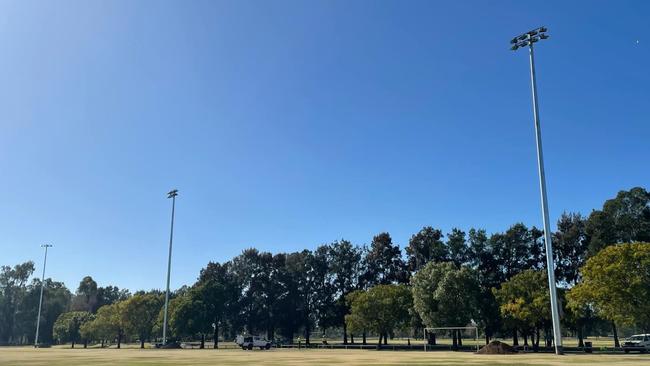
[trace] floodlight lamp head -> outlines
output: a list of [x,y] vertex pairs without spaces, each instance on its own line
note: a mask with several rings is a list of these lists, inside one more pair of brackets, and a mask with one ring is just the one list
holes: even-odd
[[512,44],[516,44],[518,42],[518,38],[517,37],[513,38],[510,42]]
[[168,193],[168,197],[166,198],[172,198],[177,196],[178,194],[178,190],[176,189],[174,189],[169,192]]
[[545,27],[540,27],[538,30],[538,31],[544,33],[542,32],[546,32],[549,30]]
[[42,244],[41,247],[46,248],[52,247],[52,245],[50,244]]
[[547,39],[550,37],[547,35],[542,33],[539,37],[543,40]]
[[516,51],[519,47],[519,46],[515,44],[516,45],[514,45],[510,48],[511,50]]

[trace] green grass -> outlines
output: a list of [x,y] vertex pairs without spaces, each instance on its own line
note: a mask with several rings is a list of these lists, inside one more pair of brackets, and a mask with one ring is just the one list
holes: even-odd
[[[585,341],[592,342],[593,347],[599,348],[602,347],[614,347],[614,340],[610,337],[590,337],[585,339]],[[482,337],[475,341],[473,338],[463,338],[463,345],[477,345],[482,346],[486,343]],[[563,345],[566,347],[578,347],[578,339],[571,337],[563,337]],[[397,338],[389,340],[389,345],[394,344],[407,344],[407,338]],[[441,345],[451,345],[453,341],[449,338],[445,338],[439,337],[436,342]],[[328,337],[327,339],[329,344],[338,344],[342,342],[342,338],[334,338]],[[419,345],[424,345],[424,339],[410,339],[412,346]],[[367,337],[367,343],[373,345],[377,343],[378,339],[377,337]],[[310,342],[317,344],[321,343],[322,338],[314,337]],[[512,345],[512,339],[500,339],[499,340]],[[358,343],[361,341],[360,337],[355,337],[355,342]],[[519,338],[520,345],[523,345],[523,338]],[[544,341],[542,338],[539,345],[543,345]],[[297,342],[296,338],[293,342]]]
[[36,349],[29,347],[0,347],[0,366],[42,366],[118,365],[139,366],[174,365],[267,365],[271,366],[330,365],[372,366],[381,365],[454,365],[461,364],[469,366],[476,365],[486,366],[501,365],[545,365],[628,366],[650,364],[650,356],[637,354],[623,355],[597,355],[577,354],[561,356],[550,354],[523,354],[502,356],[494,355],[489,356],[463,352],[437,352],[350,350],[301,350],[273,349],[268,351],[216,350],[193,350],[117,349],[74,349],[64,348]]

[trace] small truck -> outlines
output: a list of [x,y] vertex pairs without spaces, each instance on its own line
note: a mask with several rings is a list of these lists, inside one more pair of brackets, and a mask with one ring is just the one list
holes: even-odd
[[260,348],[262,350],[267,350],[271,348],[271,342],[262,337],[258,336],[250,335],[245,336],[243,335],[238,335],[234,342],[244,350],[251,350],[256,347]]
[[650,334],[639,334],[637,335],[632,335],[631,337],[627,338],[623,341],[623,345],[622,347],[625,353],[629,353],[631,351],[638,351],[642,353],[647,353],[650,349]]

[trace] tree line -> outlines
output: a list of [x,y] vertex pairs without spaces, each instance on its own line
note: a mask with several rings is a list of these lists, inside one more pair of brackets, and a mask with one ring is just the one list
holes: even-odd
[[[220,339],[231,339],[243,332],[266,335],[269,339],[293,342],[298,337],[310,344],[313,332],[336,331],[343,343],[366,343],[369,333],[379,337],[378,343],[386,343],[398,333],[416,337],[421,335],[424,327],[478,326],[488,342],[494,336],[510,336],[514,342],[538,347],[541,339],[549,346],[552,336],[543,234],[538,228],[516,223],[503,232],[489,234],[483,229],[452,229],[448,234],[428,225],[413,235],[403,250],[394,243],[389,233],[377,233],[368,245],[358,246],[344,239],[299,252],[273,254],[250,248],[225,263],[210,262],[201,270],[195,283],[178,289],[171,294],[168,325],[174,339],[200,339],[202,348],[208,339],[217,347]],[[578,337],[581,344],[585,335],[613,331],[618,346],[617,325],[645,330],[650,328],[650,193],[639,187],[621,192],[585,217],[578,213],[565,213],[559,218],[553,240],[556,278],[559,284],[563,329]],[[162,321],[163,292],[156,290],[131,293],[113,286],[99,287],[91,277],[85,277],[73,295],[61,282],[46,279],[41,328],[43,342],[71,343],[110,342],[139,341],[143,348],[145,341],[159,338]],[[35,269],[32,262],[13,267],[3,266],[0,273],[0,343],[33,343],[40,279],[28,280]],[[452,334],[455,346],[463,341],[459,334]]]

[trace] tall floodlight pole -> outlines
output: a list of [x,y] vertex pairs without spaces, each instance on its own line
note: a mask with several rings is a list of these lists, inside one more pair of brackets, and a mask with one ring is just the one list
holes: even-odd
[[49,247],[53,246],[49,244],[45,244],[40,246],[45,248],[42,276],[41,279],[41,286],[40,293],[38,310],[36,324],[36,329],[34,347],[38,347],[38,342],[40,326],[40,321],[42,305],[43,293],[44,288],[45,284],[45,271],[47,259],[47,252]]
[[172,198],[172,206],[171,225],[169,245],[168,261],[167,272],[166,289],[165,298],[164,313],[163,330],[163,345],[167,344],[166,343],[167,321],[168,313],[168,309],[170,280],[171,262],[172,249],[173,233],[174,223],[175,203],[175,199],[178,194],[178,189],[174,189],[168,193],[168,198]]
[[563,350],[560,323],[555,276],[554,275],[554,263],[551,236],[547,197],[545,173],[543,159],[542,145],[539,115],[535,68],[534,57],[534,43],[548,38],[546,27],[540,27],[513,38],[510,42],[512,45],[511,50],[515,51],[520,48],[528,46],[529,50],[533,111],[536,137],[537,158],[544,230],[544,237],[547,261],[547,265],[548,279],[551,303],[551,310],[554,338],[555,352],[559,355],[563,354]]

